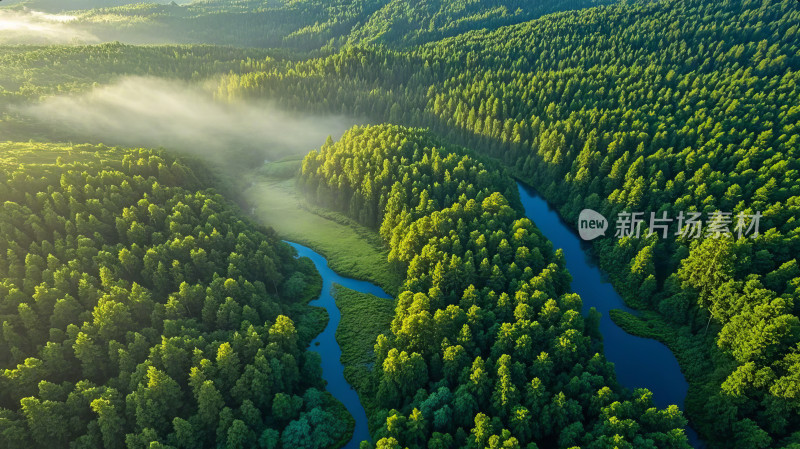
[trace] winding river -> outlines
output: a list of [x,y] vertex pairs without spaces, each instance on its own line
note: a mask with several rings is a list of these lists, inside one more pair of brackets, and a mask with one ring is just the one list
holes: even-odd
[[351,440],[343,448],[348,449],[357,449],[363,440],[371,440],[368,430],[366,413],[356,392],[344,378],[344,368],[340,360],[341,350],[335,336],[341,318],[341,314],[331,293],[333,284],[338,284],[359,292],[371,294],[383,298],[391,298],[381,288],[368,282],[342,277],[329,268],[327,261],[323,256],[304,246],[291,242],[285,242],[297,250],[299,257],[309,257],[322,277],[323,283],[320,297],[310,302],[310,305],[322,307],[328,311],[329,319],[326,328],[311,343],[308,349],[320,354],[322,361],[322,377],[327,383],[327,390],[343,404],[355,420],[355,429]]
[[[596,265],[590,260],[583,242],[563,221],[555,210],[533,190],[518,182],[519,194],[527,217],[532,220],[545,237],[552,241],[555,249],[563,249],[567,268],[573,278],[571,289],[582,297],[584,314],[593,307],[603,315],[599,327],[602,334],[605,357],[615,365],[618,381],[624,386],[631,389],[644,387],[653,392],[655,404],[662,409],[673,403],[683,409],[688,388],[688,384],[673,353],[661,342],[628,334],[610,319],[609,310],[618,309],[635,314],[624,302]],[[699,449],[706,447],[691,427],[687,427],[686,432],[692,446]]]
[[[610,319],[609,310],[619,309],[632,313],[637,313],[625,305],[622,299],[588,256],[585,245],[550,206],[536,192],[520,183],[518,189],[526,214],[549,240],[553,242],[554,247],[563,249],[567,267],[573,277],[572,290],[583,298],[584,314],[593,306],[603,315],[599,327],[603,337],[605,357],[615,365],[618,380],[624,386],[631,389],[643,387],[653,392],[655,404],[661,409],[673,404],[683,407],[688,385],[672,352],[663,344],[655,340],[638,337],[625,332]],[[368,430],[366,414],[357,394],[344,378],[344,368],[340,360],[341,350],[334,335],[342,316],[331,293],[332,285],[336,283],[359,292],[367,293],[384,298],[391,298],[381,288],[368,282],[342,277],[330,269],[325,258],[309,248],[293,242],[286,242],[297,250],[298,256],[310,258],[323,279],[322,293],[309,304],[325,308],[330,316],[326,329],[312,341],[309,349],[321,354],[323,377],[327,382],[327,389],[344,404],[355,420],[355,428],[352,438],[343,448],[357,449],[361,441],[371,439]],[[692,446],[699,449],[706,447],[691,427],[687,427],[686,431]]]

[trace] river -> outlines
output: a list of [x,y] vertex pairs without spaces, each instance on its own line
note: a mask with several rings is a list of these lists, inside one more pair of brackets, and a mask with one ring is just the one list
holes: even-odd
[[[567,268],[573,278],[571,289],[582,297],[584,315],[593,307],[602,314],[599,328],[602,335],[605,355],[608,360],[615,364],[618,382],[629,389],[644,387],[653,392],[655,404],[662,409],[673,403],[683,409],[688,384],[673,353],[663,344],[655,340],[638,337],[625,332],[610,319],[609,310],[616,309],[637,313],[624,304],[623,300],[588,256],[586,244],[567,226],[545,200],[534,191],[519,183],[518,188],[526,216],[533,221],[546,238],[553,242],[554,248],[563,250]],[[347,409],[356,421],[352,439],[343,448],[357,449],[362,440],[371,440],[368,430],[366,414],[357,394],[344,378],[344,368],[340,360],[341,350],[335,336],[341,316],[331,292],[334,282],[356,291],[384,298],[391,298],[381,288],[368,282],[342,277],[330,269],[325,258],[309,248],[293,242],[286,242],[297,250],[298,256],[310,258],[323,279],[322,291],[319,298],[309,304],[327,309],[329,319],[326,329],[311,342],[309,349],[321,354],[323,377],[327,382],[327,388]],[[698,449],[706,447],[690,426],[685,429],[691,445]]]
[[[625,305],[624,301],[604,276],[599,268],[588,256],[586,244],[566,225],[555,210],[533,190],[518,182],[519,195],[527,216],[554,246],[563,250],[567,268],[573,279],[571,289],[582,297],[584,315],[593,307],[602,314],[599,329],[603,337],[603,345],[606,358],[615,365],[618,382],[628,388],[648,388],[653,394],[655,404],[662,409],[673,403],[683,409],[688,387],[677,360],[668,347],[658,341],[628,334],[610,319],[609,310],[618,309],[635,314],[637,313]],[[690,426],[685,429],[690,443],[694,448],[700,449],[706,447]]]
[[341,317],[340,312],[331,293],[333,284],[338,284],[356,291],[384,298],[391,298],[381,288],[368,282],[342,277],[329,268],[327,261],[324,257],[309,248],[293,242],[285,242],[297,250],[299,257],[309,257],[322,277],[323,283],[320,297],[310,302],[310,305],[326,308],[329,316],[329,320],[325,329],[311,343],[308,349],[320,354],[322,362],[322,377],[327,383],[327,390],[343,404],[355,420],[355,429],[351,440],[343,448],[348,449],[358,449],[362,440],[372,441],[368,429],[366,413],[356,392],[344,378],[344,367],[340,361],[341,350],[335,336]]

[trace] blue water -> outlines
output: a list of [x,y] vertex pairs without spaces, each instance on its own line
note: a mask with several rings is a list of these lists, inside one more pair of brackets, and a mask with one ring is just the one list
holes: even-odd
[[[602,314],[599,329],[603,336],[604,351],[607,359],[615,364],[618,381],[624,386],[631,389],[643,387],[653,392],[655,404],[661,409],[673,404],[683,407],[688,385],[672,352],[664,345],[658,341],[630,335],[617,326],[609,317],[609,310],[618,309],[633,313],[637,313],[625,305],[622,299],[588,256],[586,244],[561,220],[557,212],[535,192],[520,183],[518,188],[526,214],[546,237],[553,242],[554,248],[563,250],[567,268],[573,277],[572,290],[581,296],[585,314],[592,306]],[[356,423],[353,437],[344,449],[357,449],[362,440],[371,440],[368,430],[366,414],[357,394],[344,378],[344,368],[340,361],[341,350],[335,338],[335,333],[341,318],[341,314],[331,294],[331,287],[336,283],[356,291],[384,298],[391,298],[382,289],[368,282],[342,277],[329,268],[325,258],[307,247],[291,242],[286,242],[297,250],[298,256],[310,258],[324,281],[320,297],[309,304],[325,308],[329,315],[329,321],[324,331],[312,341],[309,350],[319,353],[322,359],[323,378],[327,381],[327,389],[342,402],[354,418]],[[692,446],[699,449],[706,447],[691,427],[687,427],[686,432]]]
[[[624,386],[631,389],[645,387],[653,393],[655,404],[661,409],[673,404],[683,409],[688,384],[673,353],[663,344],[655,340],[638,337],[625,332],[610,319],[609,310],[618,309],[635,314],[634,310],[630,309],[588,256],[586,244],[563,222],[557,212],[533,190],[518,182],[519,193],[527,217],[533,221],[546,238],[553,242],[554,248],[563,250],[567,268],[573,278],[571,289],[582,297],[584,314],[593,307],[603,315],[598,328],[602,334],[605,357],[615,365],[618,381]],[[687,427],[686,431],[691,445],[699,449],[705,446],[691,427]]]
[[355,390],[346,381],[344,375],[344,368],[340,360],[341,350],[334,336],[341,318],[341,314],[331,293],[332,287],[335,283],[362,293],[366,293],[383,298],[391,298],[382,289],[368,282],[342,277],[329,268],[325,258],[311,249],[293,242],[285,242],[297,250],[299,257],[309,257],[322,277],[323,283],[322,290],[319,298],[311,301],[310,305],[322,307],[327,310],[329,317],[328,323],[324,331],[312,341],[308,349],[320,354],[322,361],[322,378],[327,381],[327,390],[343,404],[355,420],[355,427],[352,439],[343,447],[347,449],[357,449],[361,441],[372,441],[368,431],[366,413]]

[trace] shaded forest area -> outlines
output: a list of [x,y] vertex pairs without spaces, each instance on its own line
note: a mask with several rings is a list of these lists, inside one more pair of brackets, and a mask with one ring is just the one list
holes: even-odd
[[197,2],[186,5],[145,3],[79,12],[75,24],[104,40],[117,40],[134,43],[196,43],[275,48],[303,52],[329,52],[350,45],[381,45],[403,47],[418,45],[478,29],[499,27],[524,22],[552,12],[589,7],[609,2],[602,0],[564,0],[533,2],[518,0],[475,0],[407,2],[396,0],[299,0],[287,1],[237,0]]

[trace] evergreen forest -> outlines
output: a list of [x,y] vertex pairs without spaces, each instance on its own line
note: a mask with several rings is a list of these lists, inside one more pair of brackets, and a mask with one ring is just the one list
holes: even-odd
[[[800,3],[794,0],[455,0],[254,0],[141,3],[113,0],[16,0],[0,8],[0,447],[7,448],[514,449],[800,449]],[[524,185],[535,191],[577,236],[581,213],[589,208],[610,220],[607,234],[582,246],[627,306],[608,315],[625,333],[665,345],[678,366],[686,395],[657,399],[645,379],[631,389],[607,357],[600,312],[589,306],[605,299],[576,294],[564,252],[547,237],[520,196]],[[380,285],[392,299],[375,298],[340,286],[331,289],[337,313],[316,301],[327,285],[316,265],[287,242],[309,246],[339,275]],[[366,416],[366,431],[330,375],[339,368]],[[613,224],[640,211],[642,233],[626,234]],[[317,348],[330,326],[342,359]],[[695,235],[681,231],[689,216],[706,219]],[[670,233],[647,228],[658,217],[671,223]]]

